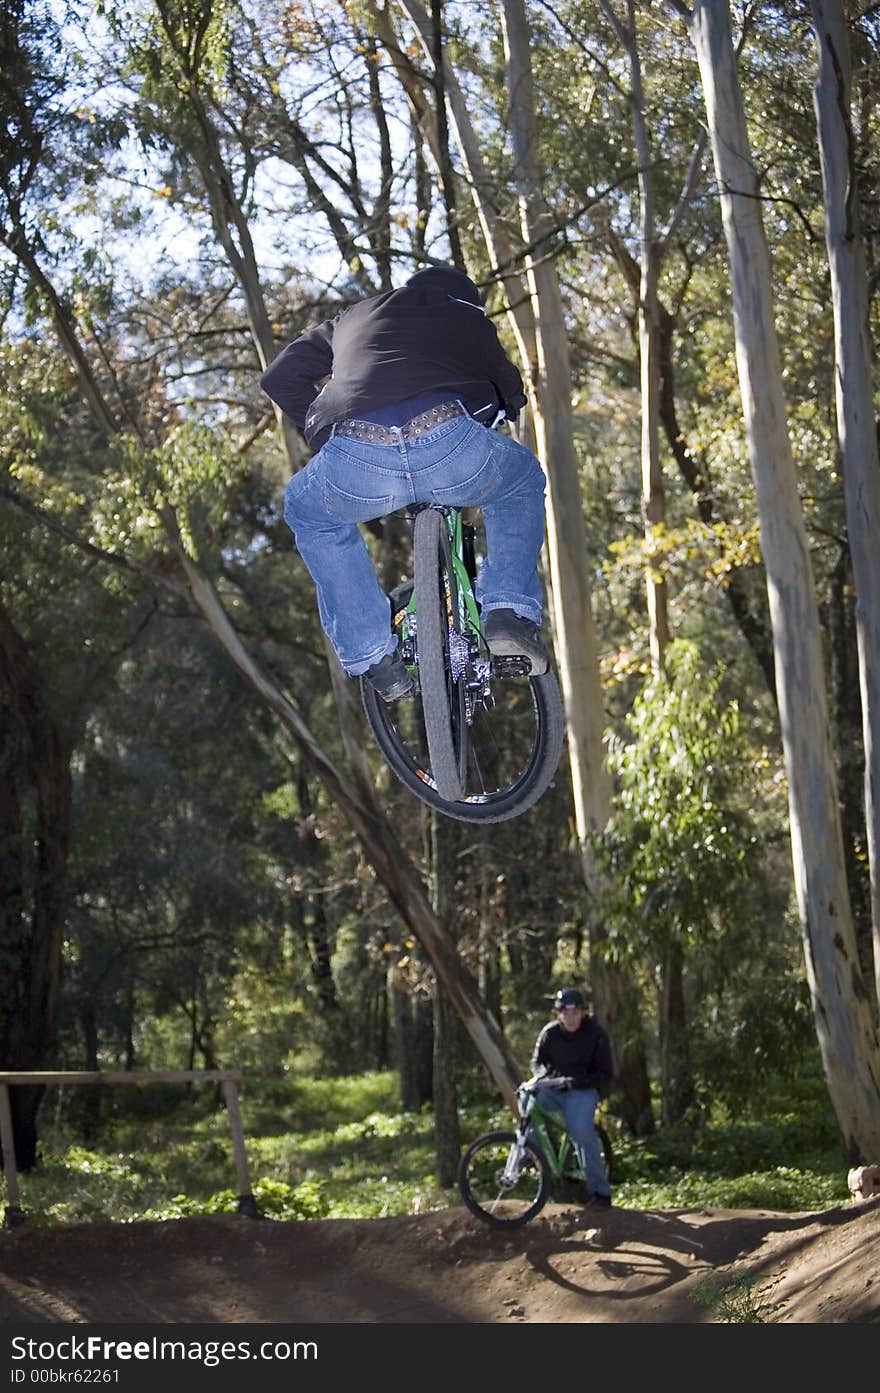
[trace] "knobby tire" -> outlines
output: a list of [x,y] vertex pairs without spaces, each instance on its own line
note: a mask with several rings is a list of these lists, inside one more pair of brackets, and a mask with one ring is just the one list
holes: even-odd
[[[563,1144],[564,1150],[561,1155],[563,1179],[568,1180],[575,1180],[579,1185],[584,1185],[584,1178],[581,1172],[579,1159],[573,1142],[569,1136]],[[605,1174],[609,1182],[613,1181],[614,1158],[611,1140],[607,1131],[601,1123],[595,1123],[595,1128],[604,1165]]]
[[[417,515],[414,530],[414,552],[418,543],[416,635],[420,696],[387,704],[365,680],[361,684],[364,710],[380,749],[392,771],[421,802],[452,819],[474,824],[503,822],[528,811],[550,786],[556,773],[564,741],[564,713],[556,675],[550,670],[539,676],[514,678],[527,704],[531,703],[533,734],[519,766],[514,759],[510,778],[494,787],[471,782],[483,754],[484,708],[478,701],[473,729],[467,724],[466,674],[454,683],[449,668],[450,614],[443,577],[452,571],[446,518],[437,509],[425,509]],[[392,614],[402,614],[412,593],[413,582],[406,582],[391,593]],[[492,719],[496,694],[503,694],[508,680],[494,676],[488,712]],[[458,624],[457,598],[451,591],[453,632]]]
[[422,707],[432,776],[441,799],[450,804],[464,798],[463,773],[466,762],[467,731],[459,685],[452,677],[449,648],[450,633],[458,630],[457,595],[445,515],[429,507],[418,514],[415,521],[413,557],[416,600],[418,665]]
[[[505,1190],[499,1178],[504,1155],[517,1141],[516,1132],[499,1130],[484,1134],[476,1139],[461,1157],[458,1172],[458,1185],[464,1203],[475,1216],[494,1227],[516,1227],[526,1224],[543,1209],[551,1193],[552,1177],[549,1165],[541,1148],[530,1140],[525,1141],[525,1151],[533,1171],[537,1172],[535,1182],[535,1193],[530,1203],[517,1200],[510,1191]],[[497,1178],[493,1181],[480,1173],[481,1153],[487,1153],[495,1151],[500,1165],[489,1171]],[[515,1209],[510,1207],[519,1202],[527,1204],[525,1208]]]

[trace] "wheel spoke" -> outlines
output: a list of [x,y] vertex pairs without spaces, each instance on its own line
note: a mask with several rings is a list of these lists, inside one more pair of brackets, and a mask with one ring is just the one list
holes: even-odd
[[460,1165],[459,1184],[463,1198],[473,1213],[491,1223],[517,1225],[526,1222],[542,1208],[549,1192],[549,1174],[543,1157],[530,1143],[518,1141],[512,1133],[492,1133],[478,1139],[466,1152]]

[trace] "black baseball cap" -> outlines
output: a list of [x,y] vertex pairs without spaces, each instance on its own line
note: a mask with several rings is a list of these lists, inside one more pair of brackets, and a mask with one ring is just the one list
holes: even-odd
[[559,989],[554,998],[554,1009],[559,1010],[568,1006],[584,1006],[585,1002],[583,994],[577,989],[570,987]]

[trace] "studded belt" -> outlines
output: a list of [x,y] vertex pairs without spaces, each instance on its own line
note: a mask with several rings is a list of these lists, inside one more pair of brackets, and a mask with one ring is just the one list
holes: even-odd
[[347,419],[337,423],[334,434],[346,436],[376,444],[387,445],[398,444],[400,433],[407,442],[425,434],[444,422],[457,416],[464,416],[468,414],[460,402],[452,400],[433,407],[407,421],[402,427],[390,427],[360,419]]

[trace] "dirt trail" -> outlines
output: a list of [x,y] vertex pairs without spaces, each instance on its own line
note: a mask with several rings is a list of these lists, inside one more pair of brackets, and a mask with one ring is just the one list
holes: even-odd
[[24,1226],[0,1231],[0,1320],[6,1323],[455,1323],[542,1322],[695,1323],[718,1319],[693,1294],[707,1280],[749,1276],[769,1306],[765,1319],[780,1322],[880,1322],[880,1199],[815,1214],[735,1210],[641,1211],[618,1209],[597,1213],[574,1206],[551,1205],[526,1228],[508,1232],[488,1229],[461,1207],[418,1216],[374,1220],[256,1221],[231,1215],[152,1223],[82,1225],[51,1229]]

